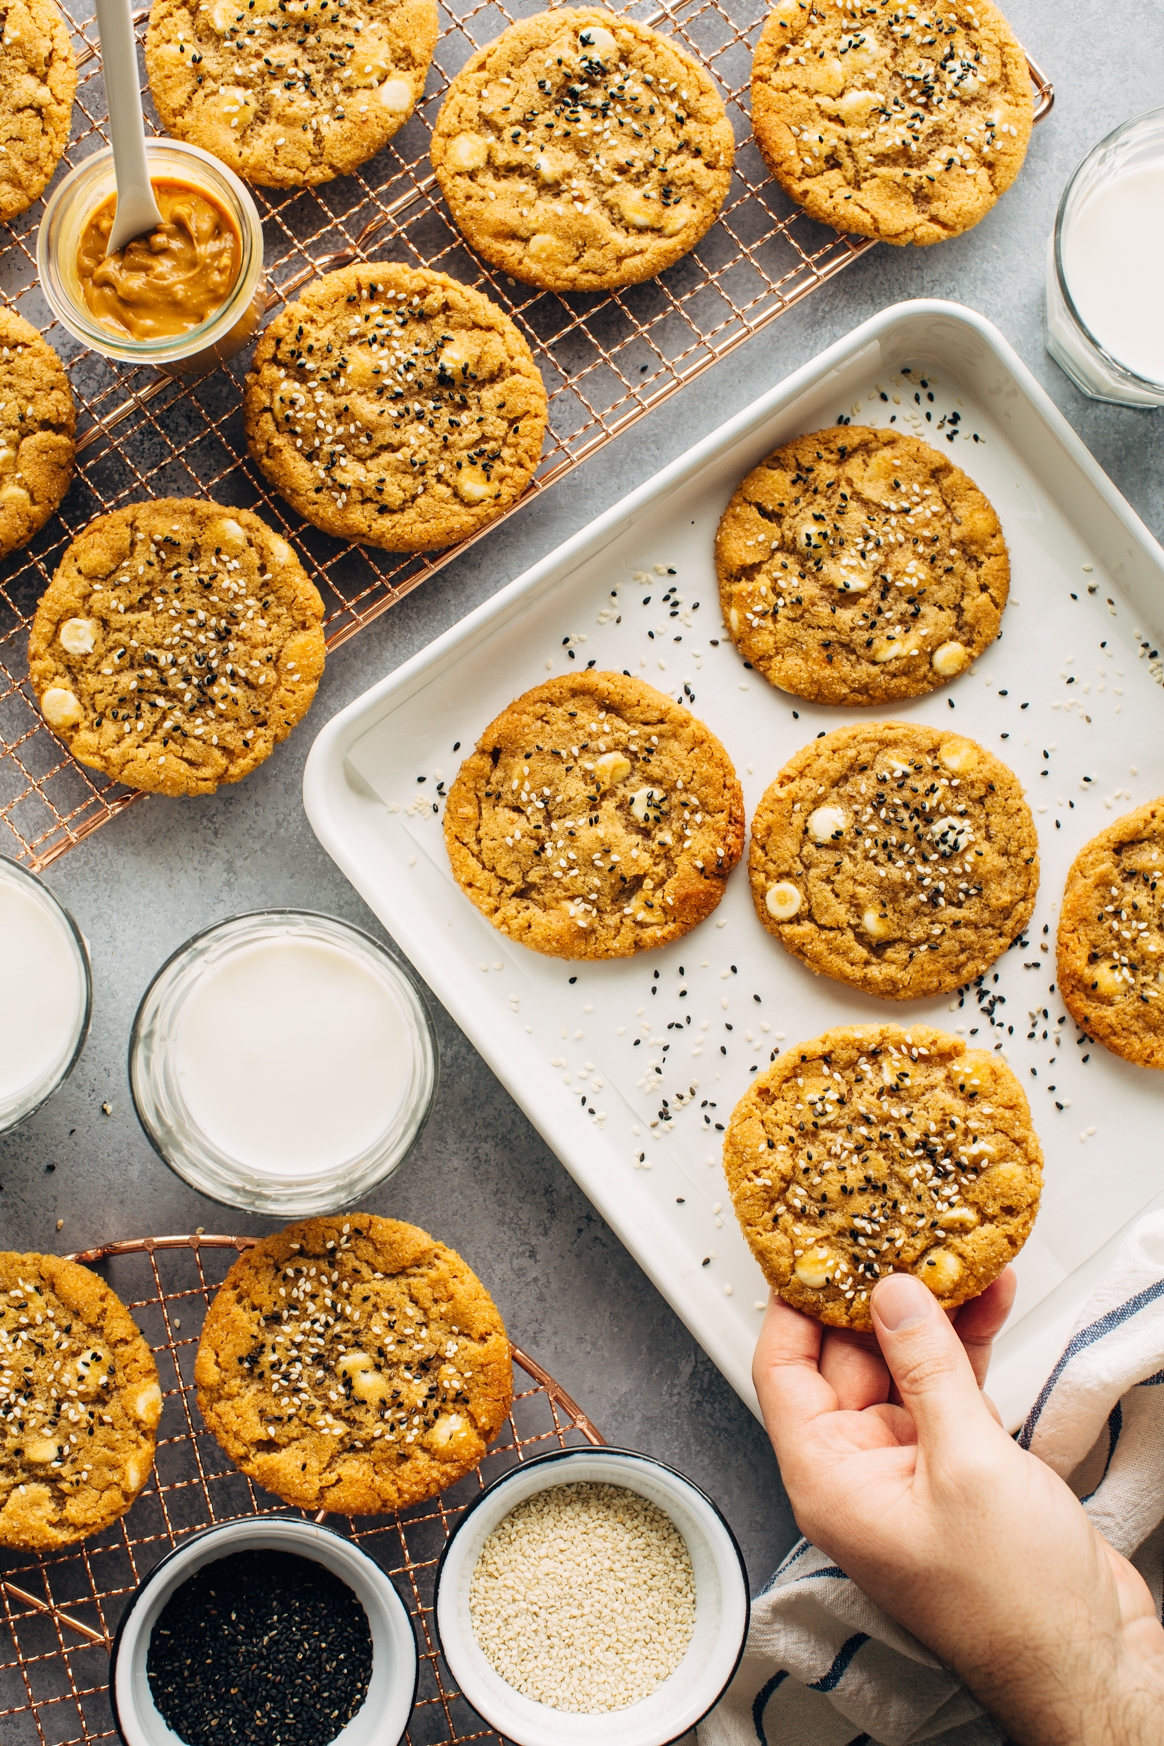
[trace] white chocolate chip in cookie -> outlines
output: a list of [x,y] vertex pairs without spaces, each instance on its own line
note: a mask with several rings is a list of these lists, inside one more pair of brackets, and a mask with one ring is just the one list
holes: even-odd
[[447,152],[447,158],[451,167],[456,170],[466,172],[482,168],[488,161],[488,142],[478,134],[463,133],[458,135],[450,142]]
[[595,762],[594,773],[603,786],[612,786],[622,781],[633,772],[631,761],[620,751],[611,751],[599,757]]
[[870,654],[871,659],[876,663],[881,664],[900,658],[914,655],[919,652],[920,645],[915,639],[899,635],[891,635],[875,642]]
[[57,1459],[58,1445],[48,1438],[25,1440],[23,1447],[23,1455],[26,1460],[36,1465],[48,1465]]
[[963,671],[969,660],[968,652],[960,642],[952,641],[942,644],[934,650],[931,660],[932,668],[943,677],[952,677]]
[[834,1258],[826,1248],[816,1246],[795,1262],[794,1272],[798,1280],[807,1287],[814,1290],[821,1289],[827,1284],[835,1268]]
[[628,188],[618,192],[614,198],[626,223],[636,229],[663,228],[667,212],[658,200],[651,198],[648,193]]
[[971,1207],[953,1207],[939,1215],[937,1222],[942,1230],[954,1232],[966,1232],[976,1228],[980,1221],[977,1213]]
[[1093,968],[1093,990],[1105,999],[1115,999],[1129,993],[1132,985],[1130,975],[1127,979],[1118,964],[1108,962],[1097,965]]
[[808,818],[808,831],[818,843],[826,843],[843,835],[847,826],[847,818],[843,809],[833,806],[824,806],[816,809]]
[[950,740],[939,748],[939,760],[944,767],[955,773],[960,773],[973,768],[977,762],[977,750],[971,742]]
[[564,267],[572,264],[576,257],[576,247],[568,241],[549,232],[539,232],[532,237],[527,246],[527,253],[536,264],[551,267]]
[[162,1395],[158,1382],[150,1382],[142,1386],[133,1398],[131,1405],[131,1409],[135,1417],[150,1429],[155,1429],[161,1416],[162,1404]]
[[271,556],[272,562],[280,566],[287,563],[293,559],[293,552],[288,543],[281,538],[275,537],[271,543]]
[[460,1447],[475,1440],[472,1428],[464,1414],[454,1412],[440,1415],[425,1439],[426,1446],[436,1455],[454,1455]]
[[535,161],[534,167],[540,182],[546,186],[555,186],[563,180],[563,171],[550,154],[543,151]]
[[47,689],[40,701],[43,715],[51,728],[63,729],[78,725],[82,718],[82,711],[80,703],[72,691],[63,687],[52,686]]
[[59,632],[59,639],[63,648],[70,654],[81,656],[92,653],[100,627],[98,620],[88,618],[76,617],[63,622]]
[[867,907],[862,916],[862,926],[865,932],[871,939],[880,940],[892,937],[895,928],[886,913],[875,908]]
[[789,920],[799,912],[802,904],[802,896],[798,888],[790,882],[780,881],[769,887],[765,900],[768,913],[776,920],[781,921]]
[[603,62],[618,56],[618,42],[610,31],[600,26],[590,26],[579,33],[580,53],[585,60]]
[[455,485],[459,496],[467,503],[477,503],[486,499],[491,492],[491,485],[482,469],[474,466],[464,466],[455,474]]
[[225,517],[210,524],[207,530],[207,540],[216,547],[233,555],[238,555],[247,548],[248,542],[246,533],[241,524],[232,518]]
[[665,791],[651,787],[645,787],[638,790],[629,797],[629,804],[632,814],[644,824],[661,822],[662,807],[666,799]]
[[942,1296],[956,1288],[963,1274],[963,1265],[959,1257],[947,1249],[935,1248],[927,1253],[918,1264],[915,1270],[918,1277],[937,1295]]

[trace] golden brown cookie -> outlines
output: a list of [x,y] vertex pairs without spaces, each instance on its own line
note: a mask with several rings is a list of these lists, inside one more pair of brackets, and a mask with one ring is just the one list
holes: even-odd
[[58,355],[33,326],[11,310],[0,308],[0,558],[25,545],[43,526],[62,501],[71,481],[74,457],[75,407],[69,379]]
[[628,286],[658,274],[691,250],[714,222],[729,188],[734,158],[734,136],[715,82],[698,63],[648,27],[600,7],[569,6],[518,21],[471,58],[453,80],[437,121],[431,145],[432,165],[454,219],[472,248],[515,279],[554,291],[588,291]]
[[238,781],[267,758],[308,710],[324,666],[323,602],[288,544],[252,512],[188,499],[160,499],[125,507],[93,521],[68,547],[35,615],[29,642],[30,677],[45,720],[79,761],[133,787],[174,796],[212,793],[219,784]]
[[504,1421],[513,1395],[510,1351],[501,1317],[484,1287],[458,1255],[414,1226],[361,1212],[303,1221],[262,1240],[234,1264],[206,1317],[195,1366],[199,1409],[224,1451],[248,1476],[295,1507],[364,1515],[398,1510],[438,1494],[478,1464]]
[[959,674],[996,639],[1009,590],[1009,557],[999,521],[989,501],[967,475],[927,443],[892,430],[840,426],[799,437],[767,457],[737,488],[718,526],[716,559],[725,624],[742,655],[777,688],[815,702],[850,706],[883,704],[929,692]]
[[833,2],[823,6],[780,0],[769,16],[754,54],[751,109],[756,139],[775,178],[813,218],[848,233],[877,237],[895,244],[927,245],[961,233],[977,223],[1009,187],[1022,167],[1033,123],[1032,87],[1026,57],[1005,19],[990,0],[942,0],[930,5],[876,4],[854,11]]
[[1038,840],[1029,807],[1015,774],[973,740],[916,723],[878,722],[843,728],[811,743],[793,757],[764,794],[753,820],[749,868],[755,910],[766,929],[812,970],[884,998],[911,999],[952,991],[990,967],[1028,923],[1039,885]]
[[67,28],[53,0],[10,0],[4,10],[0,52],[0,220],[9,221],[25,210],[40,196],[54,172],[68,142],[76,80],[76,68]]
[[344,268],[314,281],[270,323],[258,345],[243,396],[249,450],[269,480],[306,520],[336,537],[399,551],[433,550],[466,537],[513,506],[539,465],[546,420],[546,393],[529,347],[511,319],[487,297],[440,273],[385,263]]
[[150,87],[165,133],[201,146],[251,182],[281,188],[314,185],[351,172],[382,149],[407,121],[422,94],[439,29],[436,0],[346,0],[342,8],[324,0],[154,0],[146,41],[146,64]]
[[452,784],[445,811],[445,839],[454,875],[466,895],[499,931],[535,951],[572,960],[619,958],[669,943],[690,931],[716,908],[743,848],[744,816],[740,785],[723,745],[690,712],[636,678],[613,672],[579,672],[545,683],[515,700],[486,728]]
[[0,1252],[0,1545],[42,1552],[77,1542],[109,1526],[128,1510],[149,1476],[163,1400],[152,1353],[123,1304],[96,1274],[75,1263],[52,1255]]
[[1157,890],[1164,882],[1164,798],[1133,810],[1087,843],[1072,864],[1067,877],[1058,932],[1058,984],[1065,1003],[1079,1027],[1121,1058],[1147,1067],[1164,1068],[1164,940]]
[[725,1138],[724,1165],[741,1229],[769,1283],[789,1304],[834,1326],[870,1327],[869,1296],[878,1280],[894,1272],[912,1272],[929,1286],[946,1310],[981,1293],[1018,1253],[1034,1225],[1042,1184],[1042,1155],[1023,1090],[1011,1070],[995,1056],[927,1026],[842,1026],[788,1051],[751,1085],[733,1112]]

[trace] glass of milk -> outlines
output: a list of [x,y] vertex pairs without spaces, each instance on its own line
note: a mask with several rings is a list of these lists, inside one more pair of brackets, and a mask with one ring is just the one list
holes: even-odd
[[143,1130],[167,1164],[201,1193],[224,1204],[291,1219],[335,1211],[359,1199],[396,1170],[416,1140],[431,1108],[439,1072],[436,1037],[426,1003],[412,973],[378,941],[339,919],[307,912],[276,909],[235,917],[194,936],[159,970],[140,1003],[130,1041],[130,1085]]
[[1091,398],[1134,407],[1164,406],[1164,110],[1160,108],[1118,128],[1097,145],[1078,168],[1063,194],[1050,244],[1046,305],[1047,350],[1079,388]]
[[72,918],[39,878],[8,857],[0,857],[0,1133],[10,1128],[41,1106],[69,1075],[81,1052],[88,1032],[92,1005],[92,980],[86,944]]

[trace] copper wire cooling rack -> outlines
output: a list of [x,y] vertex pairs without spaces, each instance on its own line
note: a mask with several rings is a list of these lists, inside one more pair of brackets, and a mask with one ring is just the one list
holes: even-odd
[[[155,1467],[147,1486],[122,1522],[75,1547],[44,1558],[0,1549],[0,1735],[3,1746],[86,1746],[116,1738],[108,1696],[108,1654],[122,1612],[140,1579],[184,1537],[195,1530],[234,1517],[286,1510],[285,1504],[257,1488],[231,1465],[203,1424],[193,1397],[193,1364],[204,1315],[230,1264],[255,1239],[185,1234],[113,1243],[72,1257],[97,1268],[130,1309],[154,1351],[164,1396]],[[419,1694],[405,1739],[413,1746],[503,1745],[501,1739],[460,1696],[436,1647],[432,1616],[436,1564],[456,1522],[483,1487],[532,1454],[604,1441],[584,1413],[535,1361],[514,1346],[515,1394],[510,1416],[479,1468],[442,1496],[396,1515],[350,1520],[330,1518],[378,1561],[394,1582],[413,1620],[420,1660]]]
[[[263,215],[272,306],[323,269],[370,257],[438,268],[486,291],[510,312],[530,342],[550,394],[549,438],[527,502],[712,364],[848,265],[872,244],[819,227],[793,206],[769,177],[751,134],[747,96],[752,52],[766,15],[766,0],[635,0],[616,9],[666,32],[707,66],[725,97],[737,140],[736,173],[720,218],[695,250],[658,279],[616,294],[563,296],[531,290],[484,266],[460,241],[435,186],[427,154],[431,129],[449,81],[473,52],[517,18],[541,9],[537,0],[440,0],[441,32],[424,98],[406,128],[357,174],[309,190],[255,192]],[[0,850],[40,869],[137,797],[72,760],[40,719],[27,681],[27,635],[33,612],[66,544],[93,517],[129,501],[163,495],[208,495],[225,504],[260,509],[295,545],[324,595],[329,646],[345,641],[444,565],[463,545],[438,554],[401,556],[331,540],[298,519],[246,458],[239,399],[247,354],[192,386],[140,369],[120,369],[81,346],[52,319],[34,272],[39,203],[0,231],[0,298],[44,332],[68,366],[79,411],[77,472],[65,504],[29,548],[10,557],[0,573]],[[107,142],[106,108],[93,15],[70,18],[80,72],[72,136],[58,178]],[[1037,119],[1050,112],[1054,89],[1032,62]],[[157,123],[142,77],[147,120]],[[142,36],[147,12],[134,15]]]

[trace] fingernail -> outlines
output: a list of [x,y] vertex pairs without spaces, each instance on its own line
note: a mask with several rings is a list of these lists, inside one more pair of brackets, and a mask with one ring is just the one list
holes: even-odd
[[936,1301],[928,1288],[919,1280],[909,1274],[894,1274],[877,1285],[872,1296],[872,1307],[876,1310],[877,1318],[886,1330],[893,1333],[905,1331],[919,1323],[933,1312]]

